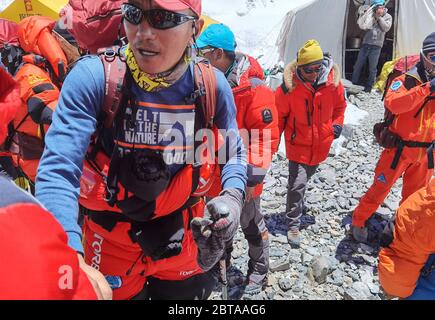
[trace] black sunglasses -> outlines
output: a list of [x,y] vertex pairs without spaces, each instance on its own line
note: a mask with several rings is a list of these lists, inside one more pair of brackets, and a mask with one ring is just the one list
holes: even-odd
[[128,3],[124,3],[121,7],[122,13],[125,19],[130,23],[134,25],[139,25],[145,17],[150,26],[156,29],[167,29],[175,27],[184,23],[188,21],[195,20],[196,17],[165,10],[159,9],[144,10],[132,4]]

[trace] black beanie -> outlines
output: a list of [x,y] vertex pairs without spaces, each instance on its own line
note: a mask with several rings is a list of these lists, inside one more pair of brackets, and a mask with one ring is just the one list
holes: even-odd
[[425,38],[423,42],[423,46],[422,48],[423,54],[427,55],[430,52],[435,52],[435,32],[433,32]]

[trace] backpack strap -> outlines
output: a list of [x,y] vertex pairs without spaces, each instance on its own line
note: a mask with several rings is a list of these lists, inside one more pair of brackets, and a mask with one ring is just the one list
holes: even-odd
[[127,68],[125,62],[121,56],[119,46],[114,46],[109,48],[99,49],[98,54],[103,64],[105,76],[104,95],[104,100],[102,109],[104,118],[104,128],[111,128],[118,112],[121,104],[125,82],[125,77]]
[[204,127],[211,129],[214,124],[214,118],[216,109],[217,95],[216,90],[217,86],[217,82],[216,78],[215,73],[211,64],[203,60],[202,60],[194,64],[194,75],[195,87],[194,98],[196,102],[196,106],[202,114]]

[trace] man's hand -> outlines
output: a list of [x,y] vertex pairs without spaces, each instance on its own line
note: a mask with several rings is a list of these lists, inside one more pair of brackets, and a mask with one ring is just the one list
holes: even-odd
[[339,138],[342,132],[343,127],[339,125],[335,124],[333,126],[334,139],[335,139]]
[[385,12],[385,8],[383,7],[379,7],[376,9],[375,16],[377,18],[381,17],[383,16]]
[[112,290],[109,285],[102,273],[85,263],[83,256],[80,254],[78,254],[79,264],[80,268],[85,272],[88,278],[94,289],[99,300],[112,300]]
[[237,230],[239,224],[240,216],[243,204],[243,196],[241,191],[236,189],[223,190],[220,195],[207,203],[203,218],[194,218],[191,223],[191,226],[194,239],[198,247],[198,264],[204,271],[208,271],[220,260],[224,253],[225,248],[225,244],[233,238]]

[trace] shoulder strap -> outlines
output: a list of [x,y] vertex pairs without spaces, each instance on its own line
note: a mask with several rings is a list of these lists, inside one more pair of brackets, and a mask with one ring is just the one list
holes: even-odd
[[113,47],[106,48],[98,50],[98,54],[103,64],[105,76],[104,93],[104,100],[102,109],[104,118],[104,127],[108,128],[112,127],[115,118],[119,110],[121,103],[125,84],[126,64],[124,60],[122,59],[119,46],[115,46]]
[[197,102],[196,104],[201,110],[203,117],[204,124],[206,128],[212,128],[214,124],[214,118],[216,109],[217,95],[217,82],[216,78],[215,73],[211,64],[204,61],[199,62],[195,63],[194,68],[195,89],[198,93],[196,98]]

